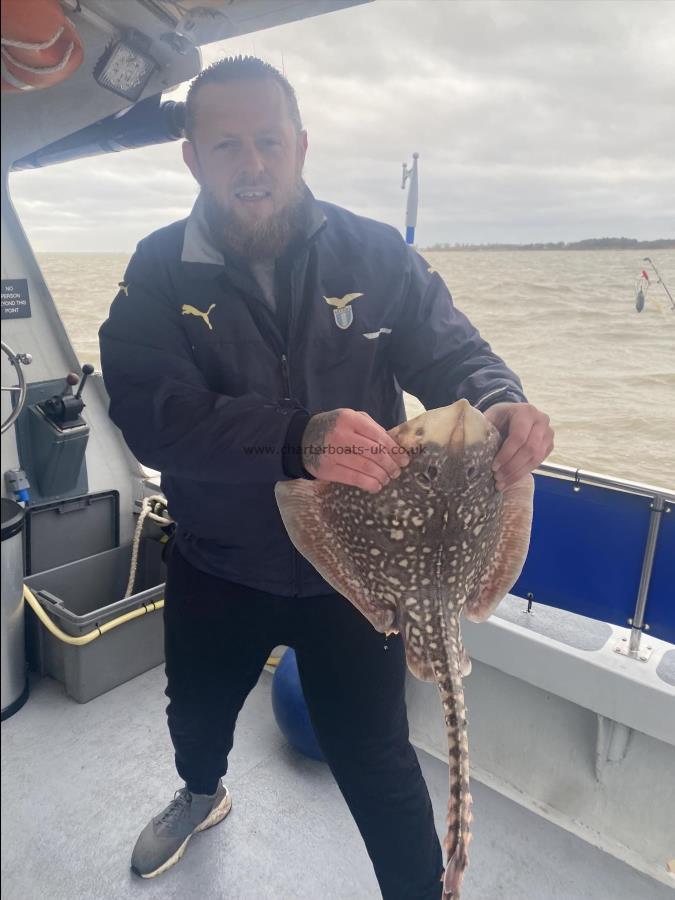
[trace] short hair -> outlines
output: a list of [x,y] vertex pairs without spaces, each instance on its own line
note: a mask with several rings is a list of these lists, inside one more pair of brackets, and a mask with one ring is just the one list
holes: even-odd
[[290,117],[297,131],[302,131],[302,123],[296,95],[294,89],[284,76],[273,66],[256,57],[250,56],[237,56],[222,59],[205,68],[191,83],[185,103],[185,137],[192,141],[195,128],[197,104],[197,94],[200,88],[207,84],[223,84],[250,79],[272,79],[280,85],[286,97]]

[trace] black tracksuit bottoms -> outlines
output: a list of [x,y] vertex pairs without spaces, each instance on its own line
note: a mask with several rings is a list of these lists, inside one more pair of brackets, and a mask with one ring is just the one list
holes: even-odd
[[[169,731],[174,744],[177,772],[193,793],[212,793],[227,769],[237,716],[275,645],[294,646],[303,690],[319,744],[360,831],[373,864],[384,900],[440,900],[443,863],[429,795],[409,738],[404,692],[405,658],[400,636],[384,639],[349,601],[336,593],[303,598],[278,596],[216,578],[191,566],[172,541],[168,549],[164,617]],[[333,900],[341,900],[338,885]]]

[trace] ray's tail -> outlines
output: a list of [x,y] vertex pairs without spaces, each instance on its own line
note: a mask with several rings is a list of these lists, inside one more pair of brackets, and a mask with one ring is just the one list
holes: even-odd
[[458,900],[464,872],[468,863],[468,846],[471,839],[470,826],[472,822],[467,728],[462,676],[462,664],[463,654],[459,630],[459,620],[452,616],[449,621],[443,623],[443,644],[446,649],[447,659],[445,666],[433,664],[439,688],[447,730],[449,757],[449,798],[447,824],[448,830],[444,843],[447,853],[447,861],[443,883],[443,900]]

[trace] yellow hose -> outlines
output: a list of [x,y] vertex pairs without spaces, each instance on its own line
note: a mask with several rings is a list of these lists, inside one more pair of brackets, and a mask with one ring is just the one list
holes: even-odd
[[[56,626],[32,592],[25,584],[23,590],[24,599],[32,609],[40,621],[54,637],[67,644],[77,646],[84,646],[124,623],[140,617],[150,612],[156,611],[164,607],[164,599],[148,603],[130,612],[124,614],[102,625],[83,635],[77,637],[69,635]],[[275,666],[279,663],[280,657],[270,656],[266,665]]]
[[24,584],[23,594],[25,600],[30,606],[38,618],[51,634],[64,643],[76,646],[84,646],[124,623],[140,617],[146,614],[164,608],[164,599],[148,603],[130,612],[124,614],[102,625],[83,635],[76,637],[69,635],[56,626],[29,588]]

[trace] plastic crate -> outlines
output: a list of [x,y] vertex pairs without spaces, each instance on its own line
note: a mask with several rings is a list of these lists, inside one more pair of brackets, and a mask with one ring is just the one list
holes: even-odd
[[[122,600],[129,576],[131,546],[122,546],[39,573],[24,580],[57,627],[68,635],[81,636],[118,617],[164,596],[165,568],[161,559],[162,543],[143,539],[141,543],[134,595]],[[124,623],[83,646],[70,645],[53,636],[28,607],[27,636],[29,665],[43,675],[48,675],[63,683],[68,694],[80,703],[84,703],[164,662],[163,617],[160,609]]]

